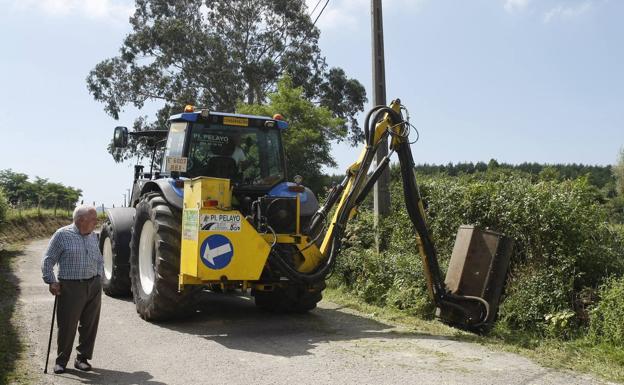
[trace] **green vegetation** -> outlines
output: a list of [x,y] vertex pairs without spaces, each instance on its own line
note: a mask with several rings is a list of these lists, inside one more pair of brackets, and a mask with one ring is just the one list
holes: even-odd
[[15,209],[11,208],[7,211],[6,220],[9,221],[13,221],[17,220],[21,218],[37,218],[56,217],[67,218],[71,217],[72,213],[73,207],[71,207],[72,210],[69,208],[63,210],[45,209],[30,208],[26,209]]
[[624,195],[624,147],[620,150],[617,162],[612,168],[613,174],[616,181],[616,189],[618,194]]
[[317,106],[304,97],[304,91],[302,87],[294,88],[291,77],[286,76],[278,84],[277,92],[269,94],[269,105],[252,105],[240,104],[237,109],[240,113],[270,116],[278,112],[283,115],[289,123],[289,129],[283,132],[283,140],[288,168],[303,177],[306,185],[316,187],[318,191],[324,184],[326,178],[320,171],[323,166],[335,167],[336,163],[331,155],[331,140],[346,139],[347,132],[343,125],[343,119],[333,117],[331,112],[328,108]]
[[[162,107],[152,118],[141,116],[134,121],[134,129],[166,129],[169,115],[180,113],[188,103],[215,111],[232,112],[241,101],[249,104],[264,103],[269,92],[273,92],[280,77],[289,74],[295,86],[302,87],[306,99],[315,101],[332,111],[333,117],[342,119],[341,124],[353,142],[363,137],[356,118],[366,102],[366,90],[357,80],[349,78],[341,68],[328,68],[318,44],[320,32],[313,22],[304,0],[277,1],[259,0],[251,2],[220,0],[209,1],[155,2],[136,0],[136,9],[130,20],[131,31],[121,44],[119,55],[98,63],[87,78],[87,87],[95,100],[103,103],[106,112],[117,120],[121,111],[129,104],[141,109],[148,100],[160,102]],[[137,153],[150,155],[132,138],[125,152],[110,151],[116,160],[127,159]]]
[[29,384],[33,382],[29,372],[29,364],[24,356],[25,348],[19,327],[19,321],[16,311],[16,303],[19,288],[17,279],[13,273],[13,264],[17,257],[22,253],[23,247],[21,243],[49,235],[59,227],[71,222],[70,216],[54,216],[52,211],[39,213],[31,209],[32,215],[18,216],[9,216],[4,222],[0,223],[0,331],[0,384]]
[[612,168],[613,176],[615,180],[615,190],[617,195],[615,196],[606,203],[610,214],[614,221],[618,223],[624,224],[624,147],[620,150],[617,162]]
[[600,299],[597,305],[591,311],[589,335],[596,342],[619,347],[624,349],[624,277],[620,277],[611,279],[601,286],[598,294]]
[[[493,159],[488,162],[449,163],[444,165],[424,164],[416,165],[415,170],[420,177],[427,176],[446,176],[457,177],[469,175],[478,176],[493,172],[511,174],[525,178],[534,183],[541,181],[562,181],[584,178],[595,191],[597,202],[603,204],[607,212],[610,223],[624,224],[624,160],[624,148],[620,153],[617,164],[613,166],[608,165],[604,166],[577,164],[555,164],[523,163],[516,165],[500,163]],[[326,184],[339,183],[344,175],[334,175],[326,177]]]
[[[624,233],[619,225],[609,224],[609,212],[602,192],[590,183],[588,175],[572,180],[553,178],[542,173],[537,178],[520,171],[489,167],[488,171],[463,174],[455,177],[439,174],[420,177],[420,184],[432,235],[439,253],[442,271],[446,271],[457,229],[462,224],[474,224],[501,232],[516,240],[505,296],[500,308],[498,322],[486,343],[509,343],[508,349],[516,349],[549,365],[599,372],[597,368],[613,367],[608,373],[598,373],[619,380],[624,380],[624,356],[621,350],[624,318]],[[402,186],[398,178],[397,169],[392,168],[392,215],[380,224],[383,252],[375,253],[373,243],[375,238],[372,214],[365,204],[356,221],[349,225],[342,253],[332,279],[333,287],[352,294],[369,304],[427,319],[433,316],[433,306],[428,296],[425,277],[411,225],[403,206]],[[554,364],[553,357],[565,359],[564,363]]]
[[17,283],[10,267],[13,259],[20,254],[21,250],[19,246],[14,246],[8,249],[0,249],[0,330],[3,330],[0,334],[0,384],[17,383],[22,383],[24,375],[23,370],[17,363],[19,357],[24,353],[24,345],[20,338],[15,319],[15,310],[17,295]]
[[535,333],[497,328],[487,336],[480,336],[456,329],[434,320],[412,315],[405,311],[393,307],[376,305],[364,302],[351,291],[340,285],[336,279],[331,279],[330,284],[324,294],[324,298],[335,303],[354,309],[372,318],[382,322],[386,322],[406,328],[408,333],[421,333],[431,335],[447,337],[456,340],[482,344],[496,350],[501,350],[523,355],[547,367],[590,373],[612,380],[624,382],[624,351],[607,344],[601,344],[586,338],[566,340],[547,338]]
[[8,208],[8,203],[4,194],[2,188],[0,188],[0,223],[1,223],[6,219]]
[[473,163],[472,162],[441,165],[436,165],[424,164],[416,166],[416,171],[421,175],[437,175],[442,174],[450,176],[458,176],[468,174],[480,173],[495,169],[502,170],[511,170],[516,171],[528,177],[548,179],[566,180],[587,176],[589,183],[601,189],[603,188],[614,189],[614,177],[612,174],[611,166],[603,166],[576,164],[551,164],[529,163],[527,162],[516,165],[504,163],[500,163],[493,159],[488,163],[481,162]]
[[0,189],[4,191],[8,202],[13,209],[20,215],[28,208],[37,208],[37,213],[40,214],[42,209],[51,209],[54,213],[58,209],[68,210],[73,210],[74,205],[82,194],[82,190],[67,186],[60,183],[49,182],[48,179],[37,177],[31,182],[26,174],[15,172],[10,169],[5,170],[0,170]]

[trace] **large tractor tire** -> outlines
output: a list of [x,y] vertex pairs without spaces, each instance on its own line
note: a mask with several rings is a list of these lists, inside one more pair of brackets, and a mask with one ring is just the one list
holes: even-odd
[[104,275],[102,278],[102,287],[105,294],[114,297],[124,297],[130,295],[131,290],[129,258],[130,254],[130,248],[128,243],[121,242],[117,240],[110,221],[106,221],[103,226],[100,235],[99,245],[104,259]]
[[322,291],[325,287],[325,282],[321,286],[312,290],[298,286],[289,286],[283,287],[277,286],[271,291],[254,291],[253,294],[256,306],[264,310],[281,313],[305,313],[314,309],[322,299]]
[[193,311],[194,302],[197,292],[201,290],[201,286],[192,286],[178,293],[178,278],[180,265],[181,231],[181,214],[179,210],[169,205],[160,193],[147,193],[136,206],[136,218],[132,229],[131,252],[131,263],[130,276],[133,296],[137,311],[142,318],[149,321],[160,321],[187,316]]

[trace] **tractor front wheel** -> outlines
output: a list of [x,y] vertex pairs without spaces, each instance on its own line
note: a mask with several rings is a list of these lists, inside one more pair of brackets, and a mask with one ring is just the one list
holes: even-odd
[[142,318],[149,321],[159,321],[188,315],[193,309],[193,302],[195,295],[202,288],[197,286],[188,288],[181,292],[178,291],[178,278],[180,266],[181,218],[180,211],[168,204],[161,194],[156,192],[146,194],[136,206],[136,215],[134,225],[132,229],[130,274],[132,285],[132,292],[137,311]]

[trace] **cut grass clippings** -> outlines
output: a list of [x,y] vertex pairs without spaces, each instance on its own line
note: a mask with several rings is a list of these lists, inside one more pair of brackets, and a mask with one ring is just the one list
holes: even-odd
[[419,317],[391,307],[382,307],[368,304],[363,301],[343,288],[330,284],[323,294],[324,299],[356,310],[378,321],[389,323],[406,328],[411,332],[423,333],[447,337],[454,340],[478,343],[492,348],[522,355],[546,367],[564,370],[570,370],[581,373],[587,373],[611,381],[615,381],[624,384],[624,350],[608,345],[597,345],[583,338],[565,341],[519,332],[515,333],[503,330],[496,326],[489,336],[481,336],[452,328],[436,320],[425,320]]

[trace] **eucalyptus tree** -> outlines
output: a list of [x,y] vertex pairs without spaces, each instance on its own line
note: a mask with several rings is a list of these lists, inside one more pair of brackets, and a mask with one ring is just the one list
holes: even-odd
[[616,164],[612,166],[612,171],[614,176],[616,180],[616,189],[618,194],[624,197],[624,146],[620,150]]
[[[304,0],[136,0],[136,10],[130,21],[132,30],[123,41],[118,56],[99,62],[87,77],[87,86],[94,99],[103,103],[105,111],[115,119],[126,106],[141,108],[147,103],[157,102],[160,107],[155,116],[139,116],[134,123],[134,129],[166,129],[166,120],[170,114],[180,112],[185,104],[192,104],[214,110],[233,112],[238,103],[256,104],[265,102],[268,93],[275,91],[278,79],[289,74],[295,87],[302,87],[306,98],[331,110],[334,116],[343,120],[344,129],[349,132],[348,138],[353,144],[362,138],[362,134],[355,118],[363,109],[366,99],[364,87],[355,79],[350,79],[341,68],[329,68],[318,44],[320,31],[314,24]],[[118,161],[141,152],[141,146],[131,142],[130,151],[113,154]]]

